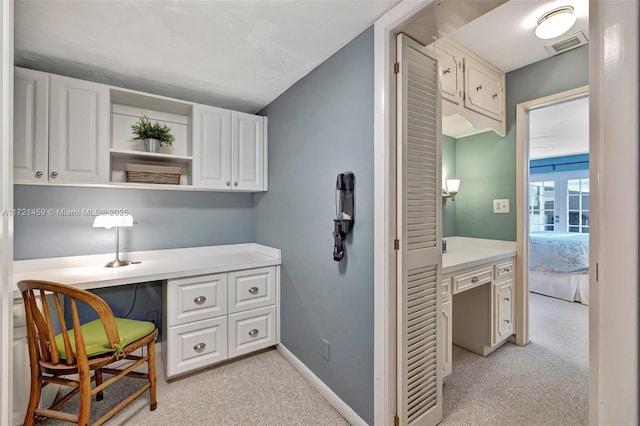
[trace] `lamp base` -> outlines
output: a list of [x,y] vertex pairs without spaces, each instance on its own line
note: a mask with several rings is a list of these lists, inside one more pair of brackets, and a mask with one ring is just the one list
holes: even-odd
[[132,263],[129,261],[116,259],[116,260],[110,262],[105,265],[105,267],[112,268],[126,266]]

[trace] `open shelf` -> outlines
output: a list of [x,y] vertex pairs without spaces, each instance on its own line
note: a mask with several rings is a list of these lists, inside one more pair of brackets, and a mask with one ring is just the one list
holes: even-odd
[[111,158],[136,159],[144,159],[152,161],[158,161],[172,163],[188,164],[192,162],[193,157],[189,156],[184,156],[162,153],[153,153],[144,151],[126,150],[122,150],[110,149]]

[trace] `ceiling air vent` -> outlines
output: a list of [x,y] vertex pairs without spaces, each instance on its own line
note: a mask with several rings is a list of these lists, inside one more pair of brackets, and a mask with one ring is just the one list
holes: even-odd
[[588,43],[587,38],[582,31],[576,33],[562,39],[549,44],[545,45],[546,49],[553,55],[557,55],[558,54],[575,48],[584,45]]

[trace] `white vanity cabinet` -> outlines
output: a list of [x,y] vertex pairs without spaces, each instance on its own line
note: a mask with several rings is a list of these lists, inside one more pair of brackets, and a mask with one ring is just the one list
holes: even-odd
[[163,354],[167,379],[235,357],[278,344],[277,317],[278,266],[266,267],[168,280],[164,288],[166,307],[163,331]]
[[266,143],[267,139],[266,126],[267,118],[249,114],[201,105],[194,105],[194,149],[198,160],[194,172],[194,186],[222,190],[245,191],[267,191],[267,156]]
[[442,352],[443,368],[442,367],[443,377],[450,375],[452,371],[452,306],[451,283],[451,277],[443,279],[441,289],[443,296],[443,300],[441,313],[442,317],[441,325],[442,329],[442,341],[439,346]]
[[452,281],[452,307],[451,314],[453,325],[451,333],[452,337],[452,343],[473,352],[485,356],[494,351],[503,344],[514,332],[515,305],[514,300],[515,289],[513,280],[514,272],[515,258],[507,258],[444,274],[444,279]]

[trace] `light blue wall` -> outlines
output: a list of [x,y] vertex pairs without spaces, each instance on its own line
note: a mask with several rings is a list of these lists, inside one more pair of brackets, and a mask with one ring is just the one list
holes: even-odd
[[[373,283],[373,117],[373,28],[363,33],[285,92],[261,112],[269,116],[269,192],[255,195],[255,242],[280,248],[282,252],[281,295],[281,339],[283,344],[367,422],[373,424],[373,338],[374,334]],[[332,259],[334,205],[336,173],[353,170],[356,178],[355,199],[355,226],[347,239],[345,259],[339,263]],[[326,361],[321,357],[320,346],[323,338],[330,342],[330,360]]]
[[[457,235],[462,236],[516,241],[516,179],[515,156],[516,151],[515,108],[517,104],[567,90],[583,86],[588,84],[588,46],[583,46],[578,48],[510,72],[506,76],[506,115],[507,135],[503,138],[492,132],[482,134],[456,140],[456,171],[461,181],[460,191],[456,199],[456,215],[455,228]],[[508,214],[493,214],[491,201],[496,198],[509,198],[512,211]]]
[[[455,139],[449,136],[442,135],[442,150],[443,180],[457,177],[456,172],[456,162]],[[448,200],[443,206],[443,237],[447,237],[456,235],[456,230],[455,226],[456,222],[456,202],[454,201]]]
[[581,154],[579,155],[575,155],[549,158],[539,159],[530,161],[530,175],[544,173],[574,171],[585,170],[589,169],[589,154]]
[[[121,229],[120,251],[134,251],[253,242],[253,194],[230,193],[70,187],[14,185],[14,206],[18,209],[128,209],[137,223],[134,227]],[[113,253],[115,249],[114,229],[109,230],[90,227],[93,217],[60,216],[55,214],[44,216],[15,216],[14,254],[16,260],[38,258],[106,253]],[[138,286],[138,294],[129,318],[146,320],[148,311],[157,311],[161,322],[162,303],[161,284],[157,282]],[[123,286],[114,288],[94,290],[109,304],[116,315],[123,315],[130,311],[133,302],[134,286]],[[81,321],[93,319],[91,315],[82,315]]]

